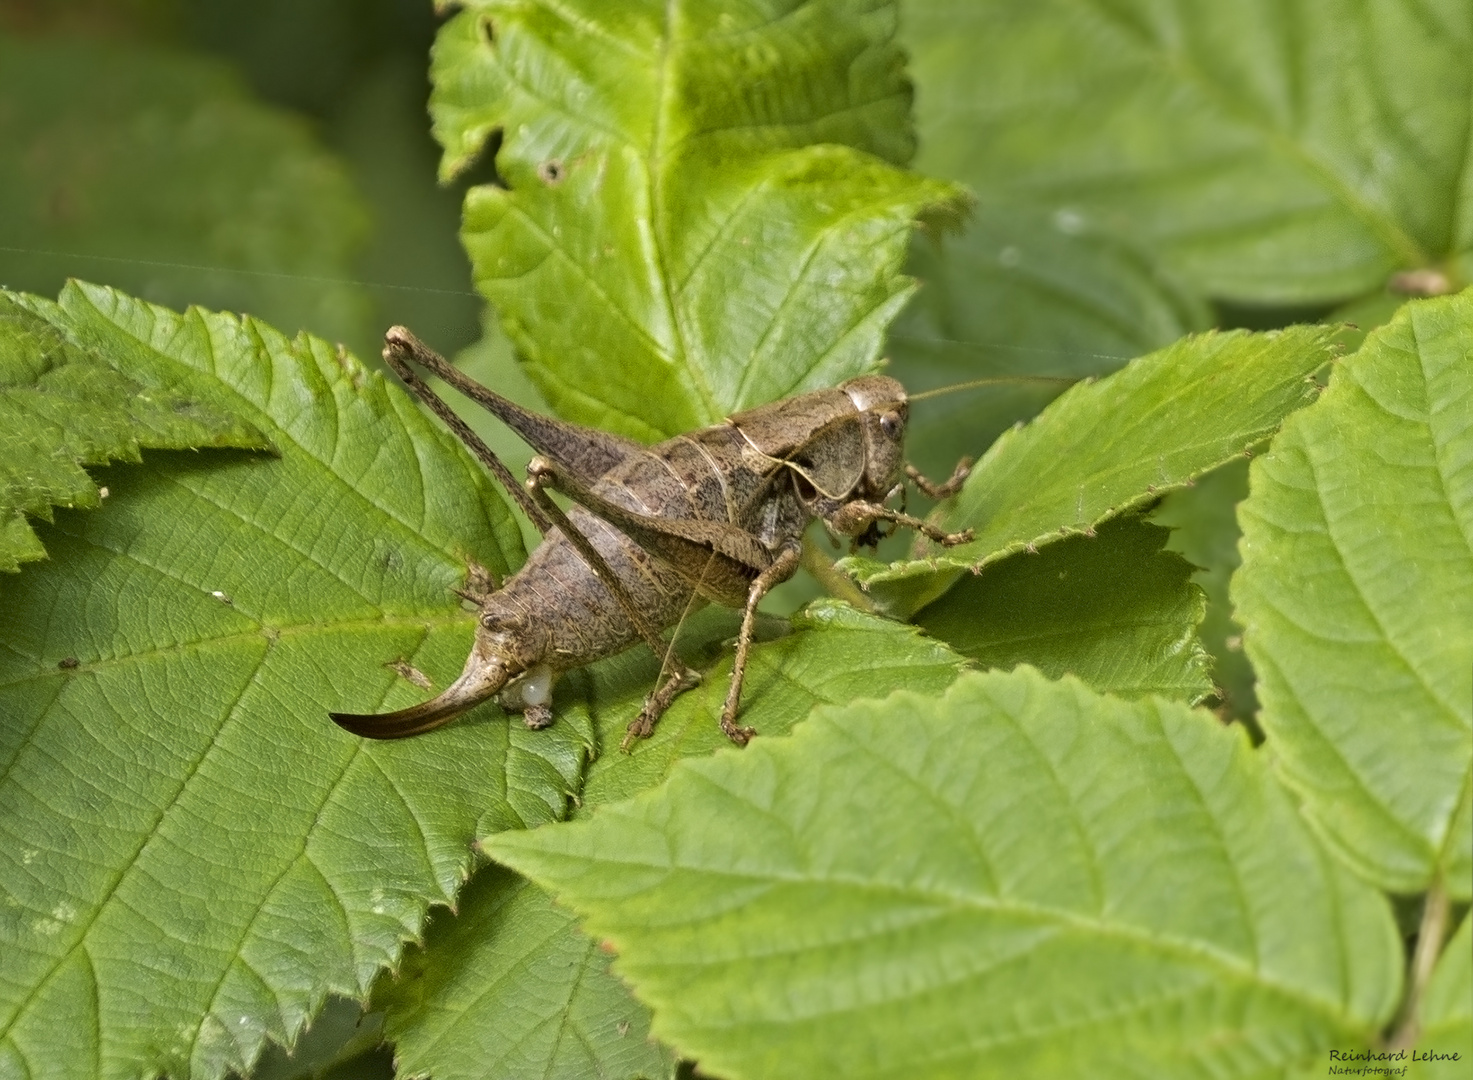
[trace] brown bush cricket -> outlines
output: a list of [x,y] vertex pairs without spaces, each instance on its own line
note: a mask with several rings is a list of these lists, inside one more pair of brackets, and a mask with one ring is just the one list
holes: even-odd
[[[755,732],[735,723],[757,606],[769,589],[791,577],[799,565],[802,534],[816,517],[834,534],[868,546],[881,538],[880,523],[911,527],[943,546],[966,542],[971,533],[948,533],[886,504],[911,483],[935,499],[953,495],[969,472],[965,458],[944,484],[933,484],[902,461],[909,398],[893,377],[870,375],[738,413],[724,422],[649,446],[609,433],[529,412],[465,376],[400,326],[387,332],[384,358],[412,391],[437,414],[490,470],[546,538],[523,567],[498,589],[467,593],[480,609],[475,641],[461,676],[438,696],[417,706],[382,715],[331,714],[334,721],[355,734],[384,740],[430,731],[493,696],[536,729],[552,723],[551,687],[558,674],[615,654],[643,640],[662,661],[659,681],[629,728],[623,745],[648,734],[673,699],[701,679],[660,635],[707,600],[745,611],[720,727],[739,746]],[[413,362],[489,409],[536,450],[524,489],[495,455],[415,372]],[[577,504],[565,515],[548,491],[559,491]]]

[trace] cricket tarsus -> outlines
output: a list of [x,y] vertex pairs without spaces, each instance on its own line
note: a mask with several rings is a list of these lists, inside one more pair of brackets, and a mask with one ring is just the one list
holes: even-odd
[[969,529],[955,533],[949,533],[939,529],[924,520],[911,515],[891,510],[881,505],[860,500],[855,500],[847,503],[827,521],[839,532],[850,534],[862,533],[873,523],[884,521],[911,528],[943,546],[953,546],[969,542],[974,536],[973,530]]
[[701,680],[700,673],[690,668],[684,668],[670,673],[663,683],[647,697],[638,716],[628,725],[620,747],[623,752],[629,752],[635,741],[651,736],[657,722],[679,694],[700,684]]
[[[380,716],[331,714],[340,725],[367,738],[399,738],[431,730],[493,696],[535,729],[552,723],[551,688],[558,673],[611,656],[643,640],[661,661],[657,685],[625,732],[624,748],[648,734],[678,695],[701,681],[662,634],[695,607],[710,600],[743,611],[732,675],[720,720],[722,732],[740,746],[755,733],[737,722],[757,607],[768,591],[793,575],[801,560],[801,535],[814,518],[853,543],[867,546],[881,537],[880,522],[909,527],[946,546],[968,542],[971,531],[950,533],[885,504],[912,485],[937,500],[955,494],[969,474],[965,459],[946,483],[934,484],[902,460],[908,396],[896,380],[875,374],[736,414],[724,422],[647,447],[622,437],[530,412],[469,379],[400,326],[386,334],[385,360],[487,467],[545,537],[523,568],[496,589],[483,571],[459,593],[478,603],[477,636],[461,676],[440,695],[419,705]],[[417,364],[493,412],[537,451],[525,487],[414,370]],[[556,489],[576,504],[566,512],[549,495]]]

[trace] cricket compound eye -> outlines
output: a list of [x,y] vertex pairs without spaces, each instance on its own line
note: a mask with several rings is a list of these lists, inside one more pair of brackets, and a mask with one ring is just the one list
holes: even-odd
[[892,438],[898,437],[902,428],[902,421],[898,412],[890,411],[882,415],[880,419],[880,426],[885,435]]

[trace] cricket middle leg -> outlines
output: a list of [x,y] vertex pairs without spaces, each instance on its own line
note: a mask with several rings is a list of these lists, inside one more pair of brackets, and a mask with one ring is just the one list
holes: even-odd
[[735,659],[727,696],[720,720],[721,729],[733,743],[742,746],[756,733],[754,729],[737,725],[736,720],[758,605],[769,590],[791,577],[798,567],[801,559],[801,542],[793,540],[784,545],[771,565],[758,574],[750,587],[737,644]]

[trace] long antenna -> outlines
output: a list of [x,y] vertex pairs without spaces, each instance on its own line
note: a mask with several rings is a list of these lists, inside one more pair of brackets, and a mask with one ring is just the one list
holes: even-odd
[[1062,376],[1019,375],[987,377],[933,389],[919,393],[907,395],[907,399],[912,402],[962,390],[983,386],[1027,382],[1034,382],[1070,385],[1085,380],[1091,376],[1066,377]]

